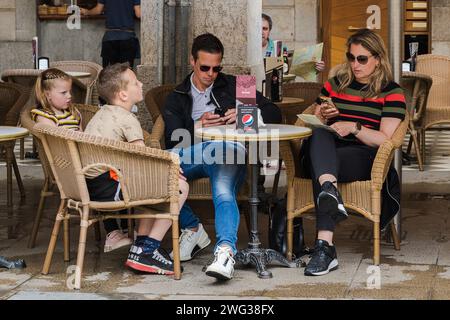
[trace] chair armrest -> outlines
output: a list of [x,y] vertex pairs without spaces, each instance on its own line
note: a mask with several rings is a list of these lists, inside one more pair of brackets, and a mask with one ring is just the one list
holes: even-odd
[[159,115],[153,126],[152,131],[150,135],[151,140],[148,142],[151,144],[145,144],[155,148],[164,149],[165,145],[164,140],[164,135],[165,125],[163,119],[161,115]]
[[374,187],[376,191],[381,191],[383,184],[389,170],[392,160],[394,156],[394,152],[395,148],[392,140],[386,140],[379,148],[378,150],[372,166],[371,177],[373,189]]
[[144,143],[146,147],[154,148],[158,149],[162,149],[160,146],[159,141],[155,141],[150,133],[149,133],[145,130],[143,130]]
[[391,139],[385,141],[379,148],[373,163],[371,175],[372,183],[373,187],[377,190],[381,190],[383,184],[390,167],[394,154],[395,149],[401,148],[407,129],[408,129],[409,117],[408,113],[405,114],[405,119],[401,122],[391,138]]

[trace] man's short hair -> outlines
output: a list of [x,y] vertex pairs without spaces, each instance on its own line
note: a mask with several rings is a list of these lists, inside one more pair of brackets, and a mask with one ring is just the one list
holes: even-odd
[[273,26],[272,20],[270,16],[264,13],[262,13],[262,19],[266,20],[269,24],[269,29],[271,32],[272,28],[272,24]]
[[214,54],[220,53],[223,58],[224,52],[224,47],[221,41],[217,37],[210,33],[206,33],[196,37],[193,42],[192,47],[191,53],[195,61],[198,59],[198,51],[204,51],[209,53]]
[[129,68],[129,63],[116,63],[105,68],[99,73],[98,82],[98,91],[100,96],[105,99],[108,103],[112,103],[115,98],[116,94],[122,90],[126,89],[129,81],[124,79],[123,75]]

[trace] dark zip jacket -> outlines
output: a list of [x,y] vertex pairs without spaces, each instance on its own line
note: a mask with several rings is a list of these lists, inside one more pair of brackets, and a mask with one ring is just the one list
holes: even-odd
[[[191,83],[190,79],[191,75],[188,75],[185,79],[167,98],[163,113],[162,114],[165,125],[165,145],[166,149],[172,149],[184,139],[181,138],[172,142],[172,135],[176,129],[186,129],[190,134],[190,144],[183,140],[183,147],[191,146],[194,142],[194,122],[192,118],[193,101],[191,95]],[[215,106],[226,110],[230,108],[235,108],[236,102],[236,77],[220,73],[219,74],[213,85],[211,93],[211,101]],[[280,109],[273,103],[257,91],[257,103],[265,123],[281,123],[282,118]]]

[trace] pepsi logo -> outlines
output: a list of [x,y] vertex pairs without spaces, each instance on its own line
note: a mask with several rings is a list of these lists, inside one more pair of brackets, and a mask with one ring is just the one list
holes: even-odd
[[245,126],[251,126],[253,124],[254,120],[253,116],[249,114],[242,116],[242,122],[244,125]]

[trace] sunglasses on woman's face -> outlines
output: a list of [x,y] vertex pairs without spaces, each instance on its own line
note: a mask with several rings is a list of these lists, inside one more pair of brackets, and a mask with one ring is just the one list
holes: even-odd
[[214,66],[214,67],[202,65],[198,68],[200,68],[200,71],[205,72],[209,72],[212,67],[213,72],[216,73],[220,72],[223,68],[222,66]]
[[370,57],[372,57],[372,55],[368,56],[364,55],[360,55],[356,57],[352,54],[349,51],[348,53],[347,51],[346,56],[349,62],[353,63],[356,59],[360,65],[365,65],[367,64]]

